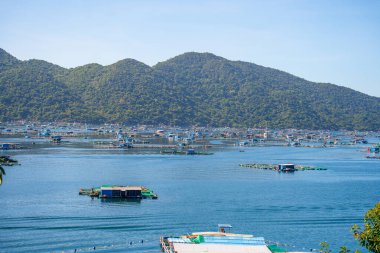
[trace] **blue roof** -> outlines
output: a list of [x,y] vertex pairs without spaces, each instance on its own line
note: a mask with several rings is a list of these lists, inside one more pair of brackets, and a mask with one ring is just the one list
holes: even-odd
[[237,245],[266,245],[263,237],[251,237],[231,236],[204,236],[204,243],[215,244],[224,244],[228,245],[232,244]]
[[[232,236],[202,236],[203,238],[202,244],[214,244],[235,245],[244,245],[257,246],[261,246],[266,245],[263,237],[254,237]],[[194,243],[188,238],[181,238],[175,237],[173,238],[168,238],[169,243],[170,242],[177,243]]]

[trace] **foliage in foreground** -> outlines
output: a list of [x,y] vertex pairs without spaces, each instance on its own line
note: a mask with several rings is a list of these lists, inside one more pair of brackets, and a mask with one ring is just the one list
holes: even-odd
[[[359,243],[359,245],[366,248],[371,252],[376,253],[380,253],[380,201],[375,206],[375,207],[367,211],[364,217],[364,228],[360,228],[357,224],[353,225],[351,229],[355,238]],[[321,246],[320,252],[325,253],[331,253],[328,242],[323,242],[319,245]],[[339,253],[347,253],[352,252],[347,247],[343,246],[340,249]],[[359,253],[361,251],[355,250],[355,253]]]
[[2,184],[3,180],[3,175],[6,175],[4,168],[0,165],[0,186]]
[[380,201],[375,206],[375,207],[369,210],[366,214],[364,218],[364,228],[361,228],[357,225],[353,225],[352,229],[354,236],[358,241],[360,245],[365,247],[371,252],[380,253]]

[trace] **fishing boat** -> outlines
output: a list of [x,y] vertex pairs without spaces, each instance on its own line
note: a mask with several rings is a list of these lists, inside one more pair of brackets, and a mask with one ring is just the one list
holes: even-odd
[[287,250],[281,248],[276,245],[267,244],[263,237],[256,237],[250,234],[242,234],[230,233],[228,230],[233,227],[228,224],[218,224],[219,231],[215,232],[200,232],[174,237],[161,237],[160,240],[162,251],[166,253],[197,253],[201,252],[216,253],[272,253],[287,252]]

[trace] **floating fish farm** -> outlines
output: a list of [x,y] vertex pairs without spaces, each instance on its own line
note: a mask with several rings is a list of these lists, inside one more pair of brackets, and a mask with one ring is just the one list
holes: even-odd
[[95,198],[93,197],[108,199],[144,199],[148,198],[152,199],[156,199],[159,197],[153,191],[143,186],[126,186],[104,185],[100,186],[102,187],[87,188],[87,189],[83,188],[79,190],[79,195],[86,195]]

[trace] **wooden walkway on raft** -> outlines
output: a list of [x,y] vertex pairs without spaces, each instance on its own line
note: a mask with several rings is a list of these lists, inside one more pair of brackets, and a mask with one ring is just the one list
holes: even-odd
[[[278,171],[278,165],[272,164],[267,164],[254,163],[250,164],[239,164],[240,167],[254,168],[257,169],[271,170]],[[318,167],[299,165],[295,165],[295,170],[298,171],[302,171],[321,170],[327,170],[327,169]]]
[[[131,146],[127,147],[128,146],[122,147],[121,147],[114,145],[98,145],[94,147],[101,148],[105,148],[103,149],[110,148],[116,148],[120,149],[120,148],[124,149],[135,148],[140,148],[145,149],[143,148],[156,149],[175,149],[179,147],[178,145],[168,144],[132,144]],[[213,146],[209,145],[189,145],[182,148],[187,149],[205,149],[210,148]]]

